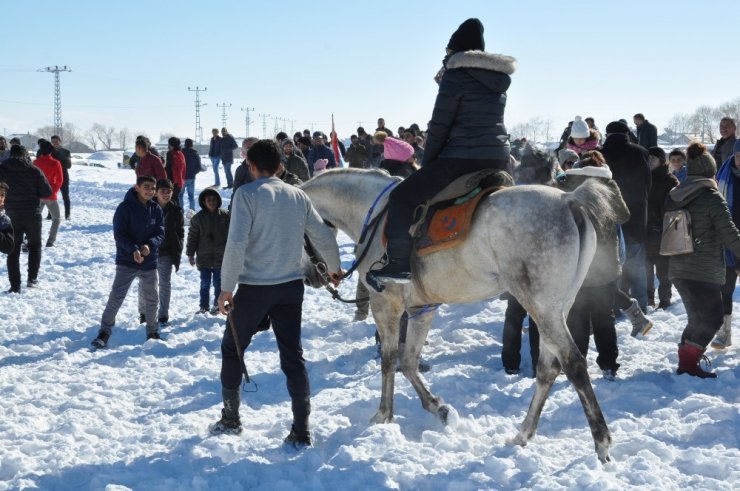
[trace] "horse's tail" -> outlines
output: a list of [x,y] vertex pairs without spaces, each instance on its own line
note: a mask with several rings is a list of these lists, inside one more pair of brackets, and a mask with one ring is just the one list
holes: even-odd
[[595,179],[588,179],[572,192],[564,194],[564,199],[572,213],[579,232],[579,254],[577,271],[574,279],[579,286],[585,277],[595,253],[597,237],[604,236],[608,230],[614,227],[620,217],[619,207],[625,205],[618,188],[606,185]]

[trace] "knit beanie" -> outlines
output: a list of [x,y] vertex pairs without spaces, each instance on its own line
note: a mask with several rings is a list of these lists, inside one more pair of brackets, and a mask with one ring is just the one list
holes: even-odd
[[628,134],[630,130],[626,123],[619,121],[613,121],[606,126],[606,135],[613,134]]
[[383,141],[385,159],[394,160],[404,162],[409,160],[414,154],[414,148],[409,143],[392,137],[388,137]]
[[588,138],[590,135],[590,131],[588,126],[586,122],[582,120],[581,116],[576,116],[572,125],[570,135],[573,138]]
[[650,147],[648,150],[649,155],[657,157],[663,164],[666,160],[666,154],[664,150],[661,148],[656,146],[654,147]]
[[577,161],[579,158],[578,154],[574,151],[566,148],[567,149],[561,149],[558,153],[558,160],[561,166],[568,160]]
[[716,164],[712,156],[708,153],[703,145],[699,144],[691,144],[687,150],[687,175],[692,176],[698,176],[710,178],[714,177],[717,169]]
[[457,30],[452,35],[446,48],[456,52],[460,52],[472,50],[478,50],[482,51],[486,48],[483,36],[484,27],[480,20],[476,18],[470,18],[461,24]]

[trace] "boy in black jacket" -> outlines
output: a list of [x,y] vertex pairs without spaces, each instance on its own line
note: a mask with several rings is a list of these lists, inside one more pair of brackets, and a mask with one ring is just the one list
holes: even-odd
[[[160,246],[157,265],[159,304],[158,323],[161,328],[169,323],[169,308],[171,293],[171,278],[173,265],[178,272],[184,243],[184,217],[183,210],[172,201],[174,190],[174,184],[168,179],[161,179],[157,181],[155,199],[163,211],[163,218],[165,233],[164,240]],[[139,301],[140,323],[145,322],[145,303],[144,289],[139,288]]]
[[157,264],[159,249],[165,235],[162,210],[153,198],[156,191],[156,179],[150,176],[139,176],[135,187],[128,191],[123,201],[117,208],[113,218],[113,228],[116,245],[116,273],[108,300],[102,316],[100,330],[96,338],[91,343],[94,348],[106,348],[118,312],[134,279],[139,278],[139,288],[144,290],[146,309],[146,323],[147,339],[160,339],[156,318],[158,297],[157,286]]

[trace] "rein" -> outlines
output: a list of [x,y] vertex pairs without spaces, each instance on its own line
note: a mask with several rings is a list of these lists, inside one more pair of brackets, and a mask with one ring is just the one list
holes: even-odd
[[[357,245],[358,246],[364,243],[366,238],[368,238],[367,242],[368,246],[375,238],[381,219],[388,211],[389,203],[386,203],[379,213],[371,219],[373,213],[381,198],[401,181],[393,181],[384,188],[375,199],[368,211],[366,215]],[[355,304],[369,300],[369,297],[357,298],[353,300],[343,299],[338,291],[330,285],[331,279],[329,276],[326,263],[319,258],[314,249],[308,237],[304,235],[304,248],[311,262],[315,267],[317,272],[327,284],[325,287],[332,295],[333,299],[338,300],[344,303]],[[353,262],[349,269],[341,276],[340,280],[348,279],[354,273],[365,258],[370,247],[365,247],[360,254]],[[328,227],[337,228],[329,222],[325,221]]]

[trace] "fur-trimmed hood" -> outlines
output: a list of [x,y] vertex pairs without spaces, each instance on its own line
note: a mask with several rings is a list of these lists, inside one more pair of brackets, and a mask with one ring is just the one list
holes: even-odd
[[580,168],[574,168],[570,169],[565,172],[566,176],[572,176],[595,177],[602,178],[607,180],[612,179],[612,173],[610,169],[607,165],[604,165],[600,167],[588,166]]
[[500,54],[495,54],[482,51],[466,51],[452,54],[447,62],[446,68],[450,70],[462,68],[475,68],[500,72],[509,75],[513,74],[516,69],[516,59],[512,57]]

